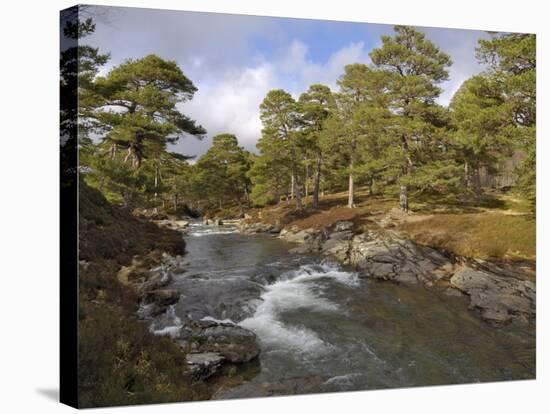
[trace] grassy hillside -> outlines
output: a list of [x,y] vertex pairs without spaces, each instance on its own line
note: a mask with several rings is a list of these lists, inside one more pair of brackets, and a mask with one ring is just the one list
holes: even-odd
[[79,225],[80,261],[79,288],[80,298],[79,321],[79,373],[80,405],[84,407],[162,402],[203,399],[208,397],[206,386],[192,382],[185,372],[185,355],[173,341],[165,337],[156,337],[149,333],[146,326],[135,317],[138,297],[129,287],[120,285],[115,276],[121,266],[130,264],[134,256],[138,255],[151,265],[157,264],[163,251],[173,254],[183,254],[184,244],[180,233],[158,227],[152,223],[135,218],[130,213],[108,203],[101,193],[80,181],[80,220]]
[[534,261],[536,257],[536,223],[528,202],[515,198],[510,194],[494,192],[487,193],[482,200],[471,203],[453,198],[417,197],[411,204],[411,214],[406,215],[395,211],[399,201],[395,198],[383,196],[369,196],[367,189],[360,189],[356,194],[356,208],[352,209],[347,208],[347,192],[330,194],[321,198],[319,210],[308,209],[306,198],[306,208],[296,213],[293,202],[285,202],[278,205],[250,211],[251,220],[259,220],[273,224],[294,225],[300,228],[320,228],[327,227],[340,220],[350,220],[355,222],[356,228],[359,232],[378,227],[381,220],[389,213],[392,218],[390,226],[394,230],[405,234],[418,243],[442,249],[454,254],[471,258],[508,260],[513,261],[521,260]]

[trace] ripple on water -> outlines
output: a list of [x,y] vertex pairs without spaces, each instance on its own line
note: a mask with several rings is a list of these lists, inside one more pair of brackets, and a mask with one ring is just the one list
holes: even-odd
[[356,286],[359,282],[356,273],[342,271],[337,265],[327,261],[320,264],[308,264],[282,274],[277,282],[265,287],[265,292],[261,296],[262,301],[256,309],[254,315],[242,321],[240,325],[255,332],[264,346],[268,348],[285,348],[297,353],[313,355],[323,354],[331,351],[333,346],[320,338],[316,332],[303,326],[286,324],[280,319],[283,313],[302,309],[308,312],[336,312],[340,309],[338,305],[321,296],[315,289],[315,285],[310,282],[325,278],[330,279],[347,286]]

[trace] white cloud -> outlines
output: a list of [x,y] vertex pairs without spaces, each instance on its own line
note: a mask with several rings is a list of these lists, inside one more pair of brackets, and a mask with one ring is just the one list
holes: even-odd
[[256,143],[261,134],[261,124],[259,116],[259,106],[269,90],[279,88],[287,89],[296,98],[313,83],[323,83],[336,90],[336,81],[343,72],[344,66],[350,63],[368,61],[368,55],[364,48],[363,42],[352,43],[332,54],[324,64],[315,63],[308,59],[308,46],[294,39],[284,51],[278,54],[275,60],[269,61],[264,58],[258,58],[256,63],[251,67],[239,68],[235,67],[227,69],[223,75],[212,78],[206,78],[198,85],[199,89],[193,100],[182,105],[182,111],[208,129],[208,138],[200,143],[190,141],[191,138],[180,141],[176,146],[177,150],[190,154],[201,154],[210,146],[211,138],[217,134],[227,132],[237,136],[241,145],[250,150],[255,150]]
[[269,90],[276,87],[277,83],[275,74],[271,65],[263,64],[258,66],[239,70],[228,70],[219,80],[210,80],[199,89],[193,100],[182,105],[182,111],[208,129],[208,139],[200,144],[194,144],[189,148],[187,139],[178,144],[177,148],[187,153],[191,151],[198,153],[203,152],[210,144],[211,139],[214,135],[225,132],[234,134],[238,137],[240,144],[252,151],[261,132],[261,123],[259,117],[259,105]]

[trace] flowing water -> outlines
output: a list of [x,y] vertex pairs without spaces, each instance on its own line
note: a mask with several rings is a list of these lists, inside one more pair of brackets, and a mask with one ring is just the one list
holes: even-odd
[[[288,243],[269,235],[240,235],[232,227],[208,227],[193,223],[186,239],[185,272],[174,275],[170,288],[181,290],[182,298],[169,312],[153,321],[152,330],[160,334],[176,334],[185,319],[212,319],[235,323],[256,333],[260,343],[259,373],[245,383],[220,394],[224,398],[265,395],[266,384],[272,385],[271,394],[343,390],[372,389],[535,378],[535,337],[532,331],[491,327],[467,309],[467,298],[441,296],[420,286],[399,286],[391,283],[361,278],[351,269],[346,269],[319,256],[288,254]],[[274,384],[290,384],[278,388]],[[316,386],[310,387],[313,378]]]

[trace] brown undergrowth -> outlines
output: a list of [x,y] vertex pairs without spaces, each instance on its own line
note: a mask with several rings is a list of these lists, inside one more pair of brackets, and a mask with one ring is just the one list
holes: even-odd
[[209,395],[207,384],[193,381],[186,371],[185,354],[170,338],[153,336],[146,327],[135,315],[138,297],[129,287],[121,285],[115,277],[120,267],[130,265],[133,257],[138,256],[147,264],[152,266],[159,263],[162,251],[172,254],[183,254],[184,244],[181,234],[175,231],[160,228],[153,223],[133,217],[130,213],[108,203],[101,194],[81,180],[79,200],[80,204],[79,239],[80,248],[79,299],[79,406],[84,407],[135,404],[207,399]]

